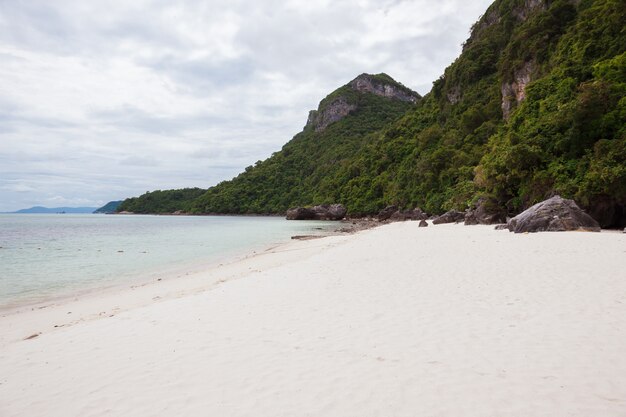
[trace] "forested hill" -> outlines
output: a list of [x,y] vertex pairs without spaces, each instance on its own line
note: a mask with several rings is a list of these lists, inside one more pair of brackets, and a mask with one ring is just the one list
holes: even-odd
[[317,109],[310,112],[304,129],[268,159],[258,162],[230,181],[225,181],[207,190],[192,189],[149,192],[137,198],[128,199],[117,209],[141,213],[167,213],[179,210],[192,213],[229,213],[233,214],[260,213],[266,214],[281,213],[293,205],[308,205],[320,201],[327,202],[333,185],[326,180],[337,174],[342,166],[349,163],[364,145],[377,138],[373,134],[402,116],[420,100],[420,96],[385,74],[362,74],[349,83],[337,89],[321,101]]
[[[230,181],[219,184],[197,197],[176,200],[174,207],[188,212],[263,213],[284,211],[288,206],[327,203],[345,203],[350,214],[374,213],[389,203],[408,208],[418,206],[434,214],[452,208],[463,209],[482,197],[493,209],[511,215],[555,193],[577,200],[605,227],[623,225],[626,215],[626,0],[498,0],[492,4],[473,28],[461,54],[434,83],[430,93],[415,102],[390,99],[345,86],[322,101],[319,111],[311,114],[307,127],[276,154]],[[173,211],[171,206],[165,211],[156,195],[150,194],[125,201],[119,209],[140,212]],[[346,93],[344,112],[356,98],[368,103],[347,111],[345,117],[327,125],[323,107],[336,100]],[[371,78],[380,82],[391,82],[385,75]]]

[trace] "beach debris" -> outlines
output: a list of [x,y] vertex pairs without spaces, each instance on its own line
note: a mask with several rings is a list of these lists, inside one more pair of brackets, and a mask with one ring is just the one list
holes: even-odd
[[504,223],[505,224],[499,224],[494,227],[495,230],[508,230],[508,224]]
[[455,210],[451,210],[433,219],[431,223],[435,224],[454,223],[466,220],[465,219],[465,213]]
[[37,333],[33,334],[23,339],[24,340],[28,340],[33,339],[39,336],[42,333]]
[[294,235],[296,236],[291,236],[291,239],[296,240],[308,240],[315,239],[323,237],[324,236],[312,235]]
[[125,251],[121,250],[118,250],[117,253],[122,253]]
[[565,199],[557,195],[546,200],[536,204],[526,210],[513,218],[508,223],[508,230],[516,233],[550,231],[575,231],[573,230],[600,232],[600,227],[599,223],[582,210],[573,200]]
[[428,224],[426,220],[420,220],[418,227],[428,227]]

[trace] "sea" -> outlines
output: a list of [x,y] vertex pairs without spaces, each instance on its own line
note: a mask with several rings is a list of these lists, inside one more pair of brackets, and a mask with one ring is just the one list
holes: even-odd
[[20,305],[41,302],[53,298],[90,290],[163,277],[170,277],[182,271],[196,269],[264,249],[290,240],[292,236],[323,234],[337,227],[337,223],[318,221],[290,221],[277,217],[219,216],[170,216],[79,214],[0,214],[0,309]]

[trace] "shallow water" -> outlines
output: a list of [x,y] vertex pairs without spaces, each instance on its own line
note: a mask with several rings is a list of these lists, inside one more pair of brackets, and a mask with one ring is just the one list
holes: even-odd
[[124,283],[144,277],[163,275],[167,272],[210,263],[289,240],[292,235],[320,233],[336,225],[329,222],[295,222],[276,217],[188,216],[99,215],[22,214],[0,215],[0,307],[18,303],[35,302],[83,289],[91,289]]

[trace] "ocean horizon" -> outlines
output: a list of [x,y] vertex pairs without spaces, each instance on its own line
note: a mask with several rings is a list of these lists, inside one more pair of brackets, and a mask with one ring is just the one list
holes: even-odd
[[107,287],[169,277],[288,241],[294,235],[322,233],[333,227],[336,223],[317,221],[298,222],[288,221],[281,217],[265,216],[173,216],[150,215],[114,216],[90,214],[0,214],[0,308],[35,303],[84,291],[96,290]]

